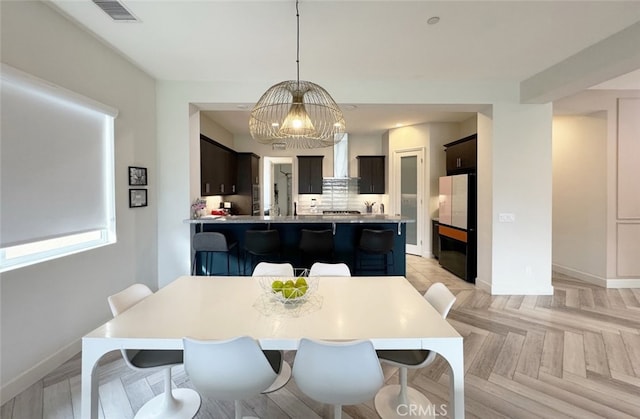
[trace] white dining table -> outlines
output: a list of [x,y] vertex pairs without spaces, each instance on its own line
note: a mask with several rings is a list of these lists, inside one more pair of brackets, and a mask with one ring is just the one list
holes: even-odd
[[464,389],[463,338],[423,297],[405,278],[400,276],[352,277],[321,277],[313,280],[307,300],[296,304],[285,304],[270,297],[255,277],[182,276],[82,338],[82,418],[98,419],[98,375],[95,370],[101,357],[110,351],[124,349],[183,349],[182,338],[223,339],[246,335],[257,339],[264,350],[297,350],[300,338],[340,341],[369,339],[376,349],[430,349],[441,355],[450,365],[450,401],[448,409],[452,418],[464,418]]

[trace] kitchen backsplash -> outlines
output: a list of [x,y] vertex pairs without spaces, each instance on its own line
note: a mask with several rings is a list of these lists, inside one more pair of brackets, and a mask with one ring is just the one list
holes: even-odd
[[[362,213],[366,213],[365,201],[375,202],[373,209],[374,213],[379,213],[381,202],[388,209],[388,195],[366,194],[358,194],[358,178],[323,178],[323,194],[308,194],[298,195],[298,214],[304,214],[321,213],[326,210],[340,211],[343,210],[356,210]],[[313,207],[314,201],[315,199],[315,208]]]

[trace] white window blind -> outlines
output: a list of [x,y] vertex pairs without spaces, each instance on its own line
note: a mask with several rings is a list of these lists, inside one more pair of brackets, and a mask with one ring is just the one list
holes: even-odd
[[1,76],[1,137],[0,158],[1,163],[0,238],[0,271],[18,267],[115,242],[114,155],[114,120],[118,111],[107,106],[19,71],[3,64]]

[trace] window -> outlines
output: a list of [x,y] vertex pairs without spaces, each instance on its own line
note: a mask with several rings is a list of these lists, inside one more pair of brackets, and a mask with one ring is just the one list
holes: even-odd
[[0,272],[87,250],[115,242],[114,143],[114,121],[117,111],[94,101],[2,64],[1,85],[2,114],[1,119],[2,139],[0,150],[1,173],[0,226]]

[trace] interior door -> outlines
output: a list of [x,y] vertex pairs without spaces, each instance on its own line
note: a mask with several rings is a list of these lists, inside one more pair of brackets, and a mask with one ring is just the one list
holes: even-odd
[[399,210],[401,216],[415,220],[415,222],[407,223],[406,232],[406,252],[412,254],[421,255],[424,230],[423,227],[423,211],[421,210],[423,203],[423,149],[417,149],[416,150],[400,151],[396,152],[395,176],[394,199],[396,203],[395,207]]

